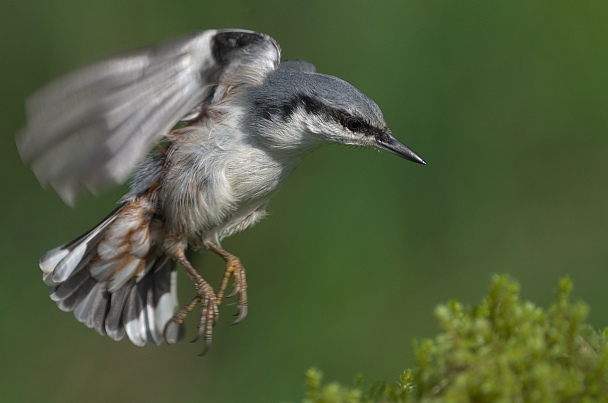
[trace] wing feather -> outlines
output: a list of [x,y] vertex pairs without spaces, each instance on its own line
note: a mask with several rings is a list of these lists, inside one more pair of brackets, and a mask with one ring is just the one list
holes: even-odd
[[234,78],[236,84],[247,81],[258,84],[270,69],[277,68],[280,58],[280,47],[271,37],[251,31],[237,30],[208,30],[98,62],[80,69],[53,82],[35,93],[26,103],[27,126],[17,135],[17,146],[24,161],[30,164],[40,183],[53,187],[67,204],[73,204],[77,196],[86,188],[96,195],[111,186],[125,182],[150,149],[182,119],[193,119],[199,116],[202,102],[220,102],[214,94],[219,84],[229,76]]

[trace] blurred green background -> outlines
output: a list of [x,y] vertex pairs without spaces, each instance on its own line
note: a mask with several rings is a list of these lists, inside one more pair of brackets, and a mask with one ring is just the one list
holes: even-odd
[[[436,305],[453,297],[474,304],[485,293],[492,273],[508,273],[523,284],[523,297],[547,306],[561,275],[573,278],[576,296],[591,304],[590,322],[597,328],[608,325],[608,183],[608,2],[600,1],[349,1],[163,1],[8,1],[0,5],[1,152],[2,210],[0,289],[0,401],[179,401],[183,402],[298,401],[302,395],[305,370],[314,365],[324,370],[327,379],[348,382],[361,370],[366,380],[393,379],[413,362],[411,340],[433,336],[437,329],[431,313]],[[210,354],[199,359],[202,344],[138,348],[125,341],[115,343],[78,323],[49,300],[37,263],[39,255],[88,229],[113,208],[124,187],[95,198],[86,196],[75,209],[67,208],[53,192],[42,189],[16,152],[13,136],[24,123],[23,99],[38,87],[81,64],[112,53],[197,30],[229,27],[247,28],[271,34],[282,44],[284,57],[311,60],[320,71],[346,79],[379,103],[393,132],[429,162],[427,167],[414,165],[389,154],[329,146],[308,158],[270,205],[271,216],[256,227],[225,241],[223,246],[240,256],[248,269],[251,313],[243,323],[230,327],[232,307],[224,305]],[[195,263],[216,284],[224,264],[215,256],[202,254]],[[194,294],[193,286],[181,276],[180,295],[183,303]],[[190,337],[195,326],[194,314],[188,324]]]

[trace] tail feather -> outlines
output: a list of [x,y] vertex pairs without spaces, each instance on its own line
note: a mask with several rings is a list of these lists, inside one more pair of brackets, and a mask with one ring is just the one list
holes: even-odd
[[[71,297],[78,301],[81,299],[76,294],[82,289],[89,290],[93,287],[84,284],[91,279],[86,270],[80,270],[67,280],[65,282],[52,286],[50,290],[50,299],[58,303],[63,302],[67,306],[71,305],[66,301]],[[66,310],[70,312],[73,308]]]
[[99,326],[99,320],[96,322],[100,315],[102,318],[101,323],[103,324],[110,296],[107,290],[107,285],[104,283],[96,283],[91,290],[86,296],[74,309],[74,315],[76,319],[90,328],[94,328],[101,334],[106,334],[104,326]]
[[136,281],[132,280],[123,287],[114,293],[113,292],[110,304],[110,308],[104,323],[106,334],[114,340],[119,341],[124,337],[125,333],[123,318],[123,312],[128,297]]
[[147,343],[161,344],[164,338],[164,328],[178,308],[176,281],[175,262],[157,251],[154,228],[146,211],[141,205],[133,206],[130,201],[116,210],[90,231],[73,241],[47,252],[40,261],[44,282],[50,286],[50,296],[62,311],[73,311],[76,319],[90,328],[94,328],[99,334],[107,335],[114,340],[121,340],[126,334],[133,343],[141,347]]
[[165,257],[164,261],[159,262],[158,268],[137,282],[135,278],[131,280],[133,285],[124,304],[123,317],[124,330],[133,343],[140,346],[148,343],[160,344],[164,339],[164,328],[177,309],[178,303],[177,298],[175,262]]
[[143,315],[145,318],[145,308],[143,300],[143,294],[145,290],[143,290],[137,287],[133,287],[130,292],[123,313],[124,328],[130,340],[136,345],[140,346],[144,345],[147,338],[147,332],[145,327],[146,323],[145,320],[141,320],[140,316]]
[[75,272],[81,269],[91,260],[93,249],[98,243],[107,227],[112,223],[123,206],[120,206],[111,213],[95,227],[86,233],[66,244],[53,249],[47,252],[40,260],[40,267],[44,274],[43,278],[45,283],[50,286],[56,285],[63,282]]

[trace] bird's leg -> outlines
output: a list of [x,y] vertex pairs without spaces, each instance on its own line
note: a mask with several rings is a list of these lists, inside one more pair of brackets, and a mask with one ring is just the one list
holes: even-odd
[[193,341],[197,340],[203,335],[205,342],[205,347],[201,355],[205,354],[211,346],[213,329],[219,315],[218,304],[218,300],[211,286],[205,281],[181,252],[176,256],[176,260],[184,267],[187,273],[194,283],[197,290],[197,295],[185,306],[180,310],[174,314],[171,320],[165,328],[165,337],[168,341],[177,341],[181,332],[181,326],[187,314],[199,303],[201,304],[201,315],[198,327],[198,331],[197,335]]
[[226,267],[221,285],[217,297],[218,305],[221,301],[228,284],[230,277],[234,277],[233,284],[233,291],[226,297],[232,297],[239,293],[238,312],[238,317],[232,324],[236,324],[240,322],[246,317],[248,312],[247,287],[245,269],[239,258],[224,250],[220,247],[209,241],[205,241],[205,246],[210,250],[222,257],[226,262]]

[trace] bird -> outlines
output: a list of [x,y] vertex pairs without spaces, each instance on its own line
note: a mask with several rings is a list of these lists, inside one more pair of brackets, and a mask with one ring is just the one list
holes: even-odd
[[[82,236],[48,251],[38,262],[51,297],[62,311],[73,312],[76,320],[117,341],[127,336],[134,345],[176,343],[184,338],[184,318],[198,306],[200,310],[196,339],[204,338],[204,353],[210,348],[222,298],[238,296],[236,324],[248,314],[246,270],[238,257],[222,248],[222,240],[254,225],[265,216],[268,203],[305,156],[326,143],[385,150],[418,164],[426,162],[393,136],[375,102],[344,80],[317,72],[313,64],[300,60],[281,61],[281,49],[276,40],[266,34],[240,29],[209,29],[103,59],[78,69],[41,88],[26,100],[26,125],[16,136],[17,150],[43,186],[51,186],[69,206],[87,191],[95,195],[131,179],[129,190],[109,215]],[[186,256],[186,250],[209,250],[225,260],[225,271],[217,291],[197,272]],[[194,284],[196,295],[180,309],[177,294],[177,264],[181,265]],[[226,295],[231,282],[232,292]]]

